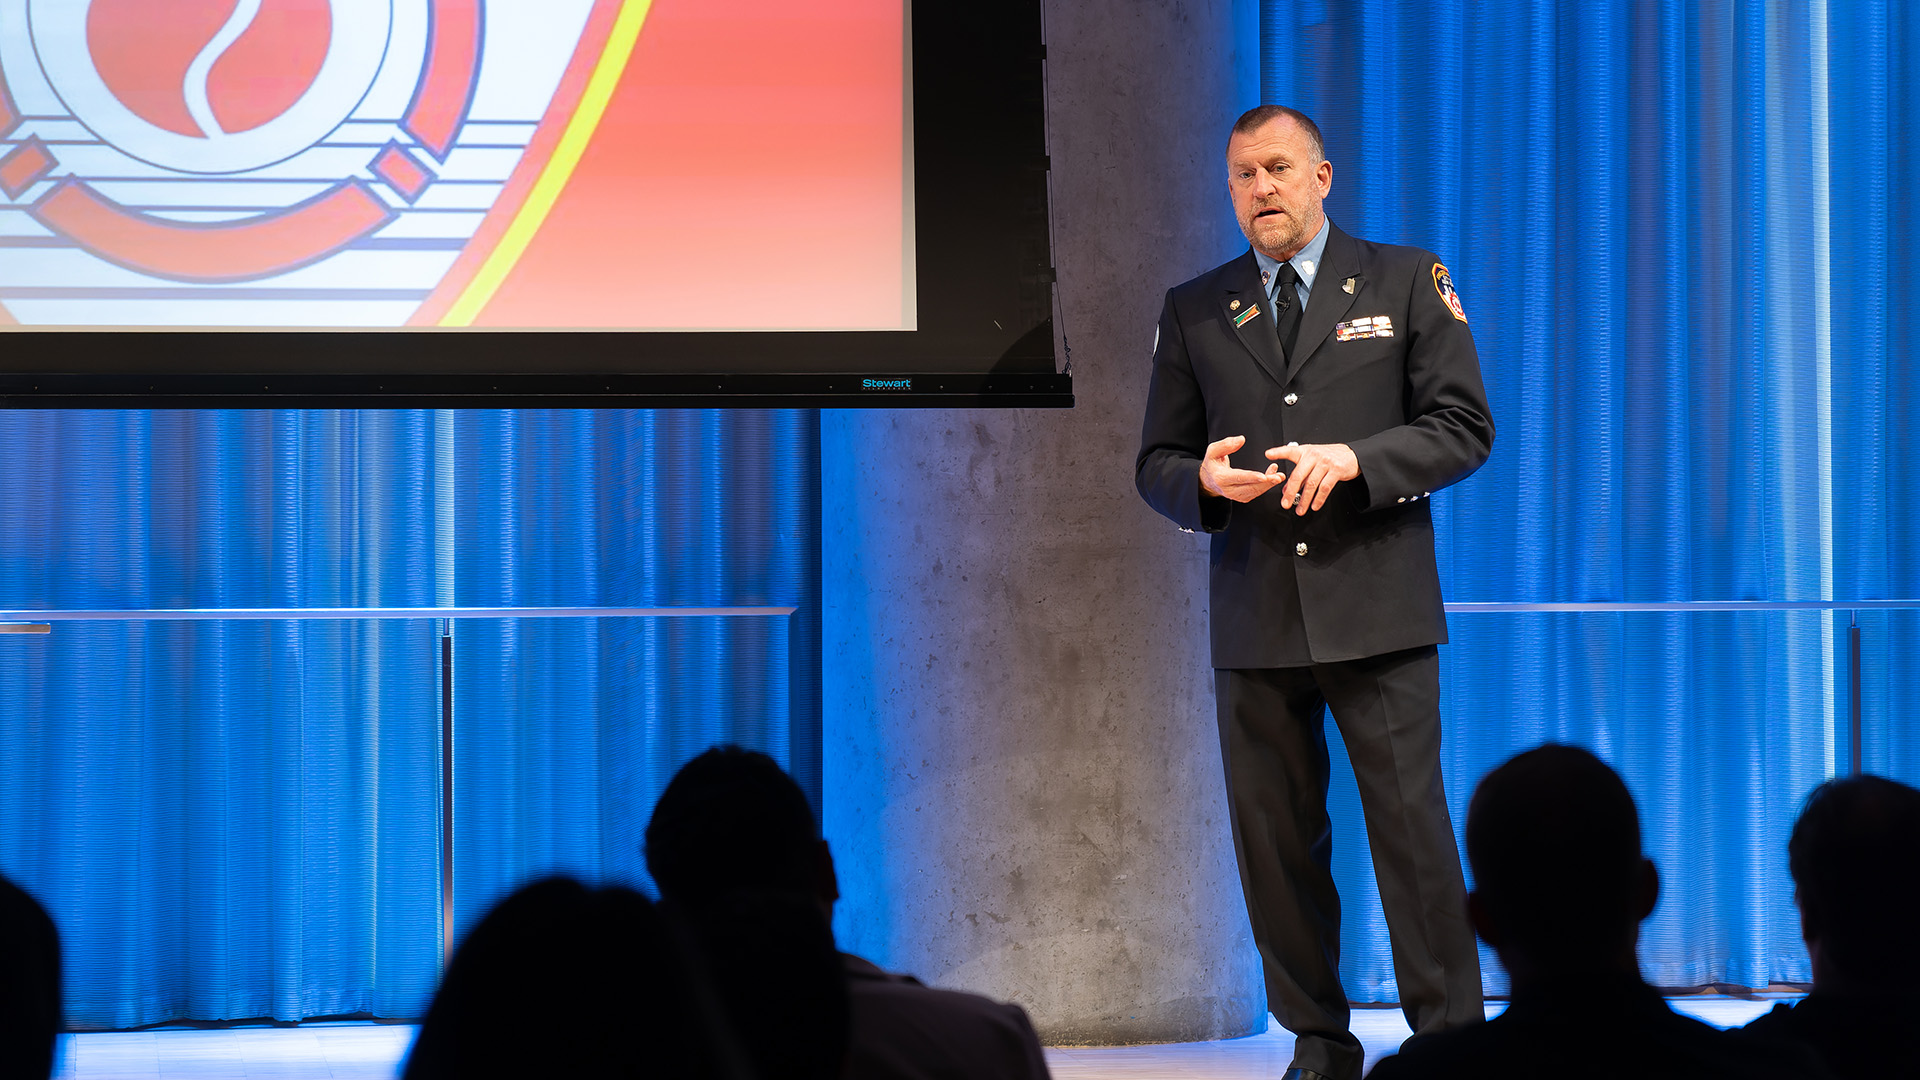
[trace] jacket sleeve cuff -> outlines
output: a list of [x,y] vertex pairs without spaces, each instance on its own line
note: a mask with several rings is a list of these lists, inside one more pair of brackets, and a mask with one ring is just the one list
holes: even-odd
[[[1223,497],[1213,496],[1201,490],[1198,496],[1200,513],[1199,518],[1201,530],[1207,533],[1214,533],[1223,531],[1227,528],[1232,516],[1232,501]],[[1199,487],[1196,479],[1196,490]]]
[[1394,476],[1385,455],[1363,442],[1348,445],[1354,452],[1361,471],[1360,477],[1354,482],[1362,485],[1365,498],[1364,512],[1371,512],[1426,500],[1432,496],[1432,491],[1410,487],[1402,478],[1398,480]]

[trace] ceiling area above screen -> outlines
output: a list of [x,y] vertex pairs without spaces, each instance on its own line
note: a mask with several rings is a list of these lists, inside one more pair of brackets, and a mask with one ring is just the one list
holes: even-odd
[[541,4],[441,0],[0,0],[0,329],[0,401],[8,405],[183,406],[1071,403],[1070,380],[1055,372],[1040,19],[1034,0],[910,7],[896,0],[542,0]]

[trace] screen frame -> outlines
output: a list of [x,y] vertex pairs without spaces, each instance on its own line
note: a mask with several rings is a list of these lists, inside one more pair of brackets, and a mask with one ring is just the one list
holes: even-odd
[[333,330],[8,329],[0,333],[0,408],[1072,407],[1071,376],[1056,365],[1042,21],[1039,0],[981,0],[975,3],[906,5],[911,96],[909,169],[918,310],[916,329],[863,331]]

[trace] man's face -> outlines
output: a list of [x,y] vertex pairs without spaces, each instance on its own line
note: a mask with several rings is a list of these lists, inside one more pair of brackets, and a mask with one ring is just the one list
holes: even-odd
[[1305,131],[1291,117],[1279,116],[1249,134],[1233,134],[1227,148],[1230,193],[1239,224],[1253,247],[1279,261],[1292,258],[1318,233],[1323,219],[1322,199],[1330,192],[1331,163],[1316,159]]

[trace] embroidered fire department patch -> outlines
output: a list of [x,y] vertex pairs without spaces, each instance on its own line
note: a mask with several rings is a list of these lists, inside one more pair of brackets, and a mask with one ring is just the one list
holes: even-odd
[[1454,317],[1463,323],[1467,321],[1459,296],[1451,280],[1449,272],[1443,265],[1435,263],[1432,270],[1433,281],[1437,292]]

